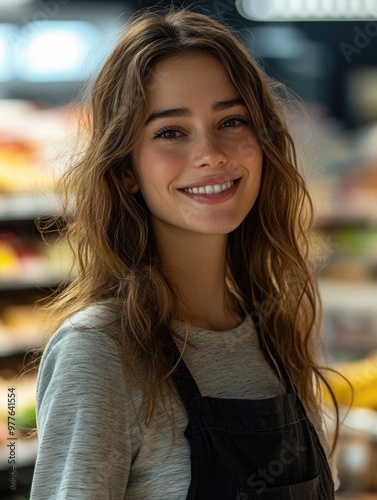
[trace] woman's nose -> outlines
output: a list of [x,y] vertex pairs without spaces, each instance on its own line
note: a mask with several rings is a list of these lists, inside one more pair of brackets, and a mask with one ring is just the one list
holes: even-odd
[[222,164],[226,162],[226,156],[219,143],[215,138],[208,134],[200,137],[195,140],[192,145],[193,149],[193,163],[194,167],[217,167]]

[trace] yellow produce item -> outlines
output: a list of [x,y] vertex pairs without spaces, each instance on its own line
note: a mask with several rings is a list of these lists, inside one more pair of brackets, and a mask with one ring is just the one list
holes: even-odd
[[[336,397],[339,404],[347,406],[362,407],[377,410],[377,350],[366,357],[357,361],[339,364],[333,367],[350,382],[353,388],[353,394],[348,383],[340,376],[329,371],[326,377]],[[325,388],[325,400],[330,401],[330,395]]]
[[19,269],[19,262],[18,257],[14,250],[13,250],[12,246],[4,242],[0,241],[0,280],[9,279],[13,278],[18,275]]

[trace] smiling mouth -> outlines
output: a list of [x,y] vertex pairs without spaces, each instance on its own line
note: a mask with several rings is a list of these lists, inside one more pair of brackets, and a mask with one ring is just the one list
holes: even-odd
[[216,194],[220,193],[229,189],[241,179],[235,179],[235,180],[223,183],[216,184],[212,185],[206,185],[197,187],[187,188],[182,189],[182,191],[192,194]]

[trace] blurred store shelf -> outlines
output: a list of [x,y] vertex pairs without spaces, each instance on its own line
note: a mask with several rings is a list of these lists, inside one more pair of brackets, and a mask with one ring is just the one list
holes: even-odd
[[355,493],[348,494],[344,493],[340,493],[335,495],[335,499],[338,500],[377,500],[377,494],[371,493],[365,493],[357,492]]
[[14,193],[16,194],[0,194],[0,221],[25,220],[34,219],[43,216],[50,216],[58,213],[58,209],[57,204],[52,194],[47,193],[39,194],[28,193],[20,194]]
[[29,289],[33,288],[44,289],[52,289],[58,286],[61,282],[64,277],[60,274],[48,274],[36,277],[34,276],[29,277],[17,278],[10,280],[0,280],[0,291],[21,290]]
[[327,279],[319,279],[319,287],[324,309],[333,309],[353,311],[354,310],[359,312],[364,311],[368,313],[374,313],[377,317],[377,283],[371,282],[346,282]]

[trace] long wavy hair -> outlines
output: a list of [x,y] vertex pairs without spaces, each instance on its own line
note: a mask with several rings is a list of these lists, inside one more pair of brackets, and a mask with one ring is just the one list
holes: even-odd
[[[264,158],[260,192],[254,206],[240,226],[227,236],[227,260],[228,280],[249,307],[253,319],[257,321],[263,346],[270,354],[278,369],[282,366],[304,403],[313,404],[316,396],[313,385],[319,388],[326,381],[315,355],[320,325],[321,307],[315,278],[309,264],[309,232],[312,222],[312,206],[305,182],[299,172],[294,143],[285,123],[280,87],[267,76],[229,28],[205,15],[182,9],[163,11],[142,11],[131,20],[94,82],[89,107],[85,149],[60,181],[60,191],[63,196],[63,237],[69,241],[75,256],[76,278],[54,296],[48,307],[49,317],[54,319],[53,330],[70,316],[92,304],[105,301],[112,306],[118,327],[109,330],[118,343],[126,366],[131,368],[140,381],[144,397],[146,421],[151,420],[159,392],[166,381],[171,388],[174,368],[167,358],[164,347],[167,336],[174,336],[173,319],[186,314],[177,292],[164,274],[154,239],[150,215],[141,194],[131,192],[127,180],[133,176],[131,154],[147,118],[146,95],[153,82],[155,65],[162,59],[197,54],[210,54],[222,63],[230,80],[244,100],[250,115],[253,129],[262,149]],[[140,376],[139,366],[145,367]]]

